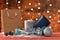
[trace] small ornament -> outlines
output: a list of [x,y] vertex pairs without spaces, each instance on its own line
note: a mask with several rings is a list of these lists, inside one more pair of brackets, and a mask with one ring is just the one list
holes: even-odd
[[44,35],[47,36],[51,36],[52,34],[52,29],[48,27],[47,26],[44,30]]
[[36,30],[37,35],[42,35],[42,31],[39,26]]
[[21,29],[20,28],[16,28],[15,31],[15,35],[20,35],[21,33]]

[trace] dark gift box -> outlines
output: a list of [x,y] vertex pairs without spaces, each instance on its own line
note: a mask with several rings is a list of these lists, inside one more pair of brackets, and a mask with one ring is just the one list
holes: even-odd
[[45,26],[47,27],[50,23],[48,19],[44,16],[42,16],[34,23],[33,27],[35,28],[40,27],[41,28]]

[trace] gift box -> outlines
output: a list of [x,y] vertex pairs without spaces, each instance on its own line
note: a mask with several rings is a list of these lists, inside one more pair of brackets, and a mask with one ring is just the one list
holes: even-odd
[[35,28],[40,27],[41,28],[45,26],[47,27],[50,23],[50,22],[45,16],[42,16],[34,23],[33,27]]
[[33,21],[31,20],[25,20],[24,23],[24,31],[28,32],[32,32],[33,28]]

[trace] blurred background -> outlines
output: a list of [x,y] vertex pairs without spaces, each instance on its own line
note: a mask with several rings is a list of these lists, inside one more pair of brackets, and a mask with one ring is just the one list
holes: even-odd
[[[21,23],[22,23],[20,28],[22,28],[23,30],[24,26],[24,20],[33,20],[34,22],[37,21],[40,16],[44,15],[44,16],[52,23],[48,26],[53,29],[53,32],[60,32],[60,0],[0,0],[0,30],[1,32],[1,29],[5,29],[3,28],[1,28],[1,10],[3,9],[7,9],[5,10],[10,9],[19,9],[21,14]],[[12,20],[12,19],[11,18],[11,20]]]

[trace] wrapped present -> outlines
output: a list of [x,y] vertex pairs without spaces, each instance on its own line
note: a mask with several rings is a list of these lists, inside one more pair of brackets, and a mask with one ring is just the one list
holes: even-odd
[[43,28],[41,27],[46,26],[47,27],[50,23],[48,19],[44,16],[42,16],[34,23],[33,27],[36,28],[38,27]]
[[28,32],[32,32],[33,30],[33,21],[31,20],[25,20],[24,23],[24,31]]

